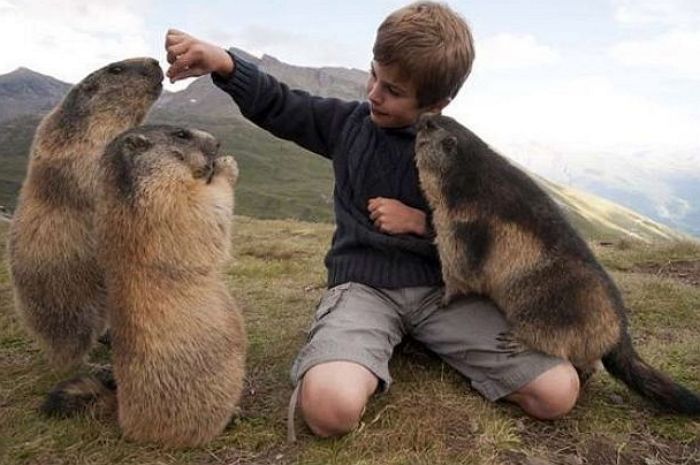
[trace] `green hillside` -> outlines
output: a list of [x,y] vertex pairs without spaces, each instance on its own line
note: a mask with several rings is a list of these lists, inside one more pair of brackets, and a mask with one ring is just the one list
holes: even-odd
[[[308,221],[331,222],[333,179],[330,162],[291,143],[275,138],[240,117],[232,116],[213,118],[183,113],[156,111],[147,122],[183,125],[197,127],[211,132],[222,141],[222,153],[231,154],[237,159],[241,172],[237,193],[238,212],[243,215],[267,219],[279,219],[290,218]],[[537,178],[541,185],[556,199],[577,229],[589,240],[612,241],[623,237],[651,242],[684,239],[686,236],[623,207],[590,194],[577,191]],[[13,208],[26,168],[26,153],[39,120],[35,117],[23,117],[0,126],[0,147],[5,147],[0,154],[0,204]]]
[[10,209],[14,209],[21,184],[26,172],[27,157],[35,129],[41,118],[37,116],[24,116],[13,120],[0,123],[0,204]]
[[330,161],[314,154],[308,152],[289,142],[275,138],[264,131],[241,119],[226,119],[220,122],[188,118],[182,119],[161,116],[153,119],[153,122],[185,125],[202,128],[214,134],[222,143],[221,153],[233,155],[239,164],[240,172],[239,182],[236,189],[237,197],[237,210],[240,214],[261,218],[293,218],[308,221],[332,222],[332,201],[333,179]]

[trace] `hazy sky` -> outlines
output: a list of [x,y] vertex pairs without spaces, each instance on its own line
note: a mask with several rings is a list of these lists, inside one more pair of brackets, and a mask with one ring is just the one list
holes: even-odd
[[[472,75],[447,112],[500,145],[529,141],[558,150],[577,152],[600,150],[629,153],[639,150],[652,150],[661,154],[700,148],[700,0],[455,0],[446,2],[468,19],[475,36],[477,57]],[[292,64],[313,66],[334,65],[367,69],[376,27],[389,12],[407,2],[388,0],[354,0],[339,2],[314,0],[232,1],[187,2],[175,0],[100,0],[78,1],[0,0],[0,75],[21,66],[74,83],[89,72],[109,62],[133,56],[152,55],[164,63],[163,38],[168,27],[176,27],[223,46],[237,46],[259,56],[265,53]]]

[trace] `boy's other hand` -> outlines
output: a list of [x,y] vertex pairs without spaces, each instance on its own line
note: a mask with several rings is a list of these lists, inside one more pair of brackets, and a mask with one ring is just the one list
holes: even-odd
[[234,64],[232,58],[223,48],[200,40],[184,32],[174,29],[169,29],[166,35],[165,46],[167,53],[167,61],[171,65],[166,73],[172,82],[191,77],[196,77],[214,72],[223,76],[229,75],[234,70]]
[[397,200],[379,197],[369,199],[368,205],[368,209],[370,213],[370,218],[374,223],[375,227],[382,232],[389,234],[415,234],[419,236],[425,236],[427,232],[427,220],[425,212],[408,206]]

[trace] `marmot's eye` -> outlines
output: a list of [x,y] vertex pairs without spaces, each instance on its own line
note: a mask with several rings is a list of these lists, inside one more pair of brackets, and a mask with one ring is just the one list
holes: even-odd
[[173,156],[178,160],[180,161],[184,161],[185,158],[183,153],[179,151],[175,150],[176,151],[172,151]]
[[191,134],[187,131],[185,130],[179,130],[174,133],[174,135],[177,137],[183,139],[189,139],[191,138]]
[[112,74],[118,75],[119,74],[123,71],[123,68],[119,66],[112,66],[108,68],[108,72]]

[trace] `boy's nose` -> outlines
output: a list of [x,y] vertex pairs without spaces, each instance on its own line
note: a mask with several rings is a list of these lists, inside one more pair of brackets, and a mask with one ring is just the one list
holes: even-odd
[[379,87],[377,83],[368,86],[368,100],[369,100],[373,103],[379,103],[381,100],[381,93],[379,89]]

